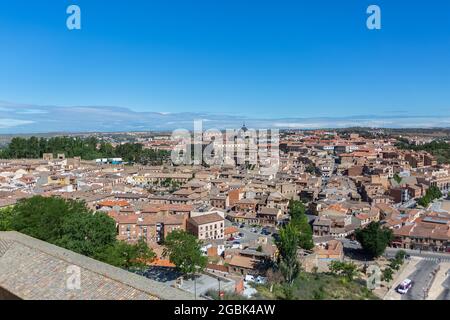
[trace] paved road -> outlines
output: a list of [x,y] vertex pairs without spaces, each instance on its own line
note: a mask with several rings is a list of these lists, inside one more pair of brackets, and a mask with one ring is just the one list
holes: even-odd
[[425,251],[413,250],[405,249],[387,248],[385,252],[385,256],[389,258],[395,256],[395,253],[401,250],[405,251],[405,252],[411,256],[414,256],[423,258],[426,260],[435,261],[450,262],[450,253],[435,252],[429,251]]
[[417,264],[416,269],[413,273],[407,277],[413,281],[413,285],[411,288],[406,294],[402,295],[402,300],[424,300],[424,289],[428,289],[430,287],[432,278],[431,273],[435,270],[438,265],[439,264],[435,261],[422,260]]

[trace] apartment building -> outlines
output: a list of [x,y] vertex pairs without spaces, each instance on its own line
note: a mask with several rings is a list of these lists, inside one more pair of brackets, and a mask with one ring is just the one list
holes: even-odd
[[224,231],[225,225],[223,217],[216,213],[212,213],[189,218],[187,221],[187,231],[196,236],[199,240],[214,239],[224,239]]

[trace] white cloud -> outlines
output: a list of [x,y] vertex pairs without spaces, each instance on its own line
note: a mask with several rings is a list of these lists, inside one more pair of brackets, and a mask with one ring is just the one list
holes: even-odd
[[10,128],[18,126],[30,124],[34,123],[34,121],[28,120],[11,119],[3,118],[4,119],[0,119],[0,128],[4,129],[5,128]]
[[15,113],[18,114],[26,114],[24,115],[28,114],[32,115],[33,114],[47,114],[48,112],[49,111],[34,109],[24,109],[26,110],[22,110]]

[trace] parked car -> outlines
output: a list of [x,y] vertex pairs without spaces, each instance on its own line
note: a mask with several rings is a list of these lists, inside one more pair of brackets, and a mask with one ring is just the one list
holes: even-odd
[[252,228],[251,231],[251,232],[256,233],[258,232],[256,228]]
[[250,282],[255,282],[255,277],[252,275],[246,275],[245,277],[245,281]]
[[244,238],[244,233],[240,232],[238,235],[242,238],[243,236]]
[[258,276],[255,280],[256,283],[261,284],[265,284],[267,282],[267,278],[260,276]]
[[238,240],[232,242],[234,243],[232,244],[236,245],[240,245],[241,244],[240,241],[236,241]]
[[241,225],[238,227],[243,228],[245,227],[245,224],[239,224]]
[[233,237],[231,237],[226,240],[228,241],[233,241],[236,239]]

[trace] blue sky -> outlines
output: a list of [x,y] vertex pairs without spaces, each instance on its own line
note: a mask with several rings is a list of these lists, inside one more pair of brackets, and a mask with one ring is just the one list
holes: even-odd
[[[0,101],[45,106],[121,106],[136,112],[211,113],[265,119],[276,118],[347,117],[360,115],[391,116],[400,117],[406,115],[442,117],[448,115],[450,100],[450,2],[446,0],[370,0],[315,1],[253,0],[139,0],[117,1],[85,0],[0,0]],[[66,27],[66,7],[71,4],[80,5],[82,12],[82,31],[69,31]],[[373,31],[366,29],[366,7],[377,3],[382,9],[382,30]]]

